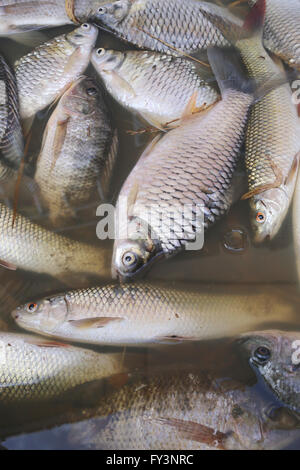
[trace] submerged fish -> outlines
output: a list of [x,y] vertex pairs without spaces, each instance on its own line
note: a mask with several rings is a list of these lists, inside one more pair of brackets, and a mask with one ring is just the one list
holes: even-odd
[[[71,432],[69,438],[74,445],[85,445],[89,448],[109,450],[231,450],[245,449],[257,450],[282,448],[299,437],[299,429],[289,428],[283,423],[286,413],[278,418],[271,419],[265,411],[269,404],[253,391],[239,382],[219,379],[204,373],[181,373],[171,375],[166,373],[146,378],[125,386],[120,390],[100,398],[99,405],[90,419],[70,426]],[[298,423],[294,419],[294,426]]]
[[[291,66],[300,69],[300,30],[299,26],[300,20],[300,4],[299,0],[266,0],[266,19],[264,29],[264,45],[267,48],[285,61]],[[250,5],[253,6],[256,2],[256,0],[248,0]]]
[[23,119],[32,117],[38,112],[50,104],[71,85],[72,82],[82,75],[89,63],[91,52],[97,38],[98,30],[95,26],[88,24],[84,24],[70,33],[61,35],[40,45],[28,54],[20,59],[15,64],[16,76],[19,93],[20,105],[20,112]]
[[75,23],[84,23],[88,21],[90,17],[96,13],[103,0],[0,0],[0,36],[6,36],[11,34],[20,33],[34,29],[46,28]]
[[95,18],[104,27],[115,34],[121,39],[134,44],[139,47],[162,52],[175,53],[169,46],[187,52],[191,52],[199,50],[205,50],[211,46],[225,46],[229,44],[216,27],[207,20],[200,10],[200,6],[208,11],[217,12],[237,24],[242,24],[239,20],[229,13],[226,9],[210,3],[191,0],[120,0],[107,2],[100,6]]
[[167,133],[160,141],[156,141],[148,147],[127,179],[119,195],[117,211],[116,230],[112,268],[113,277],[128,280],[147,268],[160,258],[171,256],[186,249],[200,250],[203,228],[207,229],[228,211],[233,201],[232,179],[238,160],[247,122],[249,111],[254,99],[252,84],[245,82],[235,55],[212,48],[209,52],[210,61],[220,86],[223,99],[207,112],[185,116],[178,127]]
[[90,201],[95,191],[98,179],[101,186],[104,197],[107,196],[111,174],[117,153],[118,143],[117,133],[113,129],[109,113],[103,98],[101,90],[94,79],[82,77],[67,90],[59,102],[49,121],[45,130],[41,152],[38,159],[35,179],[39,186],[42,201],[49,210],[50,219],[54,226],[73,218],[75,209]]
[[217,287],[205,286],[197,292],[180,289],[158,287],[150,284],[126,285],[111,285],[72,291],[53,297],[30,303],[19,307],[12,314],[18,325],[28,330],[55,337],[94,344],[119,345],[127,345],[136,346],[141,344],[174,343],[232,336],[266,323],[292,320],[297,316],[294,307],[274,289],[269,290],[257,286],[244,288],[235,286]]
[[110,256],[110,250],[93,246],[70,239],[52,232],[32,222],[27,218],[18,214],[13,225],[14,215],[13,210],[0,203],[0,231],[1,235],[0,252],[0,265],[13,269],[21,269],[38,273],[43,273],[63,279],[73,275],[88,274],[105,278],[109,278],[109,272],[108,268]]
[[181,118],[192,96],[197,93],[196,107],[203,110],[217,101],[218,95],[214,88],[200,78],[197,68],[193,63],[181,58],[154,52],[128,51],[122,52],[102,49],[98,49],[93,52],[91,61],[101,78],[110,94],[122,105],[132,112],[138,113],[148,122],[156,127],[161,128]]
[[79,348],[66,344],[50,341],[38,337],[18,334],[0,332],[0,404],[24,401],[49,399],[57,396],[82,384],[98,380],[124,372],[121,354],[101,354],[88,350]]
[[1,165],[7,165],[10,167],[18,168],[24,151],[24,146],[22,130],[20,122],[18,93],[15,76],[10,68],[2,56],[0,56],[0,150],[2,154],[1,158],[2,160]]
[[[273,239],[280,229],[290,206],[295,187],[300,151],[300,141],[299,136],[300,130],[297,110],[292,98],[292,92],[289,84],[280,85],[252,107],[247,128],[246,145],[246,164],[248,175],[249,192],[243,198],[250,198],[251,212],[251,223],[253,227],[255,242],[261,242],[266,239]],[[258,0],[246,20],[243,28],[234,27],[222,18],[214,14],[207,14],[208,18],[218,26],[235,44],[240,51],[248,70],[249,76],[255,79],[259,85],[263,85],[270,80],[283,74],[282,68],[273,61],[265,50],[262,44],[262,30],[264,22],[265,8],[265,0]]]
[[265,331],[267,332],[253,332],[243,336],[239,341],[240,346],[245,352],[251,364],[259,373],[263,378],[266,383],[279,399],[293,410],[300,413],[300,332]]

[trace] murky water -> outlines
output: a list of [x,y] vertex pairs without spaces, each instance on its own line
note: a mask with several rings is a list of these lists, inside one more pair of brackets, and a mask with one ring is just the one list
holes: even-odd
[[[292,241],[292,223],[290,214],[274,243],[256,247],[252,246],[247,202],[238,202],[228,215],[207,233],[204,249],[200,253],[183,254],[156,266],[148,275],[148,279],[162,281],[175,286],[184,284],[199,288],[202,282],[227,283],[229,288],[234,283],[269,285],[286,296],[290,296],[290,302],[298,306],[299,299]],[[0,419],[0,437],[2,444],[9,449],[69,449],[90,447],[87,438],[80,440],[80,434],[74,439],[73,422],[82,421],[87,425],[85,410],[95,405],[98,396],[84,389],[81,399],[74,403],[67,399],[44,405],[29,405],[1,410]],[[166,346],[151,350],[143,349],[139,350],[140,357],[135,368],[147,375],[164,367],[182,370],[190,367],[200,370],[206,370],[218,377],[232,377],[256,389],[258,395],[267,393],[263,386],[256,383],[256,379],[251,369],[245,365],[232,349],[231,340],[222,340],[190,345]],[[20,303],[63,290],[67,287],[56,280],[46,276],[38,276],[19,271],[11,272],[0,268],[0,292],[1,304],[0,330],[19,331],[10,318],[9,312]],[[130,136],[126,131],[140,128],[144,125],[107,97],[116,124],[119,130],[120,150],[112,185],[111,196],[114,201],[124,180],[134,166],[151,136]],[[61,231],[76,239],[85,240],[97,244],[101,243],[96,236],[96,208],[100,202],[96,196],[91,206],[78,211],[78,222],[71,227],[66,227]],[[38,196],[23,184],[18,210],[42,224],[47,225],[46,215],[40,210]],[[41,112],[35,121],[32,139],[29,152],[33,166],[40,148],[43,130],[52,110]],[[31,47],[1,38],[1,51],[12,62],[29,51]],[[129,48],[106,33],[100,32],[97,46],[124,50]],[[0,198],[11,205],[14,185],[1,185]],[[63,27],[41,32],[44,37],[53,37],[73,28]],[[283,317],[282,328],[300,330],[300,323],[290,326]],[[290,448],[300,448],[300,433],[299,429],[299,440],[291,444]],[[84,424],[77,429],[84,435]],[[87,73],[94,76],[94,71],[90,67]],[[240,13],[244,7],[238,7],[236,11]],[[41,39],[33,37],[36,43]]]

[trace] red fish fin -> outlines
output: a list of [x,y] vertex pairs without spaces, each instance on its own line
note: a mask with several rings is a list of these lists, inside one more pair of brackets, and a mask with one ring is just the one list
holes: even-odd
[[102,328],[109,324],[113,322],[119,322],[123,320],[123,318],[121,317],[95,317],[93,318],[77,320],[70,320],[69,323],[73,326],[80,329],[97,328]]
[[300,118],[300,102],[297,106],[298,117],[299,116]]
[[26,342],[33,345],[37,346],[41,348],[65,348],[72,347],[68,344],[55,341],[44,340],[41,338],[36,338],[36,340],[32,338],[28,339],[26,339]]
[[0,266],[11,271],[16,271],[18,267],[13,264],[0,259]]
[[252,32],[252,33],[257,32],[262,32],[265,20],[266,10],[266,0],[258,0],[255,4],[251,9],[245,20],[243,27],[245,31]]
[[188,421],[172,418],[159,418],[153,420],[178,430],[183,438],[208,445],[222,450],[225,450],[224,444],[227,437],[226,434],[209,427],[196,422]]
[[198,93],[196,90],[192,95],[188,102],[186,107],[182,115],[181,121],[182,119],[188,118],[196,112],[197,112],[197,105]]
[[116,374],[110,377],[109,377],[108,381],[110,385],[117,389],[122,387],[127,384],[130,377],[131,376],[127,373],[118,373],[120,374]]

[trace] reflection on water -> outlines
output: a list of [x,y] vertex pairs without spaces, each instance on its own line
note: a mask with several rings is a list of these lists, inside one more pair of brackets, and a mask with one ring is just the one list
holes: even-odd
[[[284,295],[288,296],[297,309],[299,300],[291,231],[292,222],[289,216],[282,231],[272,245],[252,247],[247,202],[238,202],[229,215],[217,224],[207,235],[204,249],[198,254],[182,254],[155,267],[147,277],[153,280],[166,281],[176,286],[178,282],[199,287],[201,282],[221,283],[270,284]],[[102,384],[105,390],[96,387],[94,395],[86,390],[74,401],[67,399],[49,404],[33,404],[18,408],[0,409],[0,438],[3,445],[9,449],[63,449],[101,447],[96,437],[105,423],[105,416],[93,421],[93,415],[103,394],[115,393],[122,388],[121,384]],[[231,340],[184,345],[159,347],[151,350],[142,349],[138,351],[139,358],[130,366],[135,375],[149,376],[165,369],[184,373],[188,370],[206,371],[217,379],[225,378],[239,381],[257,394],[257,400],[274,401],[262,383],[258,383],[253,372],[233,350]],[[10,311],[27,300],[41,297],[64,290],[67,285],[46,276],[36,276],[23,272],[11,272],[0,268],[0,291],[1,305],[0,330],[19,331],[10,318]],[[114,201],[125,178],[133,167],[149,139],[147,135],[130,136],[127,131],[143,127],[143,123],[134,118],[107,97],[119,132],[120,140],[120,152],[112,186],[111,197]],[[99,201],[95,198],[92,205],[78,212],[78,222],[72,227],[66,227],[63,232],[74,238],[97,244],[95,211]],[[18,210],[42,224],[47,225],[47,219],[40,206],[38,197],[29,177],[24,177]],[[34,173],[34,163],[40,147],[43,130],[52,110],[39,113],[35,122],[29,152]],[[1,37],[1,49],[12,63],[31,49],[25,45]],[[98,38],[98,46],[119,49],[129,48],[103,31]],[[11,205],[14,185],[1,185],[0,198]],[[282,431],[282,445],[289,448],[299,448],[300,431],[293,435],[293,444],[286,441],[286,434]],[[53,37],[72,28],[68,27],[42,31],[43,37]],[[282,318],[283,328],[292,329]],[[300,331],[300,322],[291,327]],[[244,6],[239,6],[237,12],[241,12]],[[33,35],[35,42],[41,40]],[[95,74],[90,68],[88,74]],[[125,361],[129,361],[125,351]]]

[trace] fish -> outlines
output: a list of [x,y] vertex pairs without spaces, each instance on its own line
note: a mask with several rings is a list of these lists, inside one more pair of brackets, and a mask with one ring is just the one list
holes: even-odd
[[[293,246],[294,250],[295,262],[298,278],[298,282],[300,282],[300,173],[298,172],[297,180],[296,185],[293,201],[292,214],[292,219],[293,241]],[[299,121],[300,124],[300,118]]]
[[44,135],[41,151],[37,161],[35,180],[39,186],[39,192],[45,207],[49,210],[49,217],[53,227],[66,223],[74,218],[74,210],[89,202],[94,194],[99,180],[104,198],[108,196],[109,184],[118,148],[118,138],[117,131],[113,127],[110,114],[104,99],[103,93],[95,80],[87,77],[82,77],[74,82],[61,98],[47,125]]
[[155,52],[143,51],[129,51],[121,52],[102,48],[93,50],[91,61],[107,90],[115,100],[131,112],[139,114],[147,123],[160,129],[176,123],[182,116],[189,101],[193,95],[197,93],[196,107],[203,110],[212,105],[219,99],[219,94],[211,85],[201,78],[201,74],[194,63],[183,58]]
[[73,81],[80,77],[88,66],[92,49],[96,41],[98,33],[98,28],[90,24],[84,23],[83,25],[68,33],[59,36],[40,45],[26,55],[20,58],[15,64],[15,70],[19,94],[20,108],[20,114],[22,119],[34,118],[35,114],[43,109],[54,101],[71,85]]
[[125,282],[135,278],[151,268],[156,262],[185,250],[200,250],[203,246],[204,231],[227,213],[233,202],[232,178],[238,162],[247,124],[250,109],[254,101],[255,84],[245,78],[237,56],[230,50],[226,53],[221,49],[213,48],[208,51],[210,62],[221,89],[222,100],[206,112],[192,114],[194,104],[192,99],[179,125],[161,138],[157,138],[148,146],[122,187],[117,204],[114,250],[112,262],[112,276]]
[[298,316],[294,306],[275,289],[258,286],[218,286],[204,285],[198,289],[189,289],[182,287],[166,287],[151,283],[139,284],[110,284],[98,287],[68,291],[59,295],[29,302],[13,310],[11,314],[18,326],[30,331],[55,338],[93,344],[127,346],[170,344],[229,337],[245,332],[264,324],[293,320]]
[[287,428],[283,421],[288,412],[277,418],[271,419],[265,411],[270,403],[262,398],[252,389],[235,380],[222,380],[203,372],[165,373],[139,379],[110,394],[105,394],[100,398],[98,407],[86,416],[86,421],[70,425],[69,441],[75,446],[86,446],[90,449],[115,450],[222,450],[260,450],[284,448],[299,437],[296,419],[293,427]]
[[19,166],[24,153],[24,142],[20,118],[18,93],[16,81],[13,71],[7,63],[2,55],[0,55],[0,140],[1,162],[1,166],[17,169]]
[[241,337],[238,342],[241,349],[246,355],[253,368],[263,380],[280,401],[296,412],[300,413],[300,332],[296,331],[279,331],[271,331],[251,332],[246,334]]
[[[290,207],[295,187],[299,164],[300,149],[299,130],[299,119],[289,83],[285,83],[277,87],[252,107],[247,127],[245,147],[245,156],[249,190],[242,199],[250,199],[251,213],[250,217],[253,233],[254,243],[260,244],[266,240],[272,240],[278,233],[283,224]],[[235,27],[220,17],[203,11],[209,20],[218,26],[226,37],[230,38],[240,52],[248,70],[249,76],[262,85],[277,76],[284,74],[280,61],[275,63],[263,47],[262,36],[266,7],[266,0],[258,0],[246,19],[243,28]]]
[[148,49],[160,52],[178,54],[178,51],[190,53],[207,49],[212,46],[228,46],[229,44],[220,33],[204,16],[200,10],[200,6],[208,11],[213,11],[225,16],[236,24],[240,24],[239,20],[226,9],[210,3],[192,0],[140,0],[118,0],[102,4],[93,18],[97,24],[115,34],[118,38],[131,43],[142,49]]
[[48,400],[61,395],[80,385],[109,377],[118,374],[125,373],[125,369],[122,365],[122,354],[102,354],[89,350],[33,336],[21,334],[0,332],[0,405],[28,401]]
[[2,203],[0,203],[0,231],[1,235],[0,252],[0,265],[11,270],[20,269],[41,274],[44,273],[62,280],[70,276],[78,276],[81,274],[86,274],[103,278],[109,278],[109,262],[111,255],[111,250],[102,246],[99,247],[76,241],[48,230],[34,223],[28,218],[19,214],[14,217],[14,211]]
[[[278,56],[292,67],[300,70],[300,33],[299,29],[300,13],[300,4],[299,0],[266,0],[266,18],[263,37],[264,41],[264,46],[270,51]],[[247,0],[252,7],[256,2],[256,0]]]
[[10,36],[28,31],[37,29],[55,27],[63,25],[76,24],[88,22],[91,16],[96,13],[103,0],[25,0],[0,0],[0,36]]

